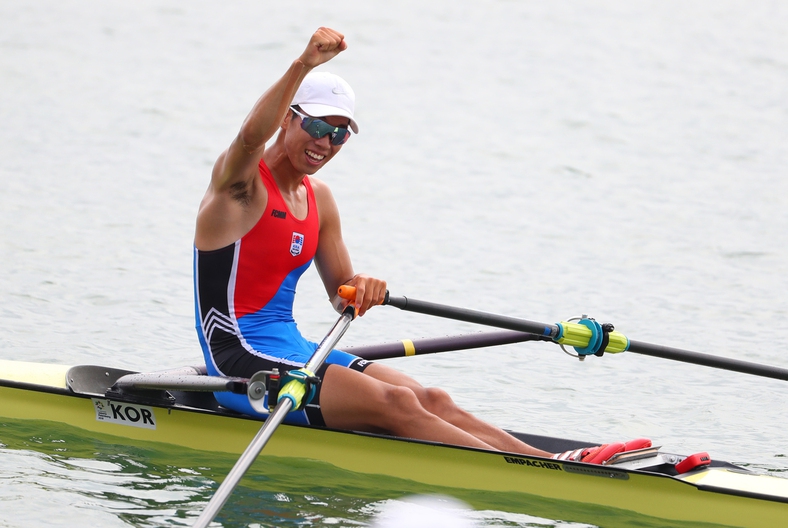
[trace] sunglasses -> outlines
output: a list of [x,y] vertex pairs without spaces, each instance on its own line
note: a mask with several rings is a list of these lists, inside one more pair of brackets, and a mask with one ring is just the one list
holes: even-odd
[[301,128],[314,138],[319,139],[330,134],[330,143],[333,145],[341,145],[345,143],[350,136],[350,131],[344,127],[338,127],[331,125],[324,121],[318,118],[308,116],[297,110],[293,107],[289,108],[301,118]]

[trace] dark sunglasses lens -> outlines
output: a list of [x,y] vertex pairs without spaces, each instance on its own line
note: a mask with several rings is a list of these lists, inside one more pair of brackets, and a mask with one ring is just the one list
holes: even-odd
[[317,118],[302,118],[302,127],[312,138],[319,139],[326,135],[330,135],[330,142],[334,145],[340,145],[346,142],[349,136],[349,132],[346,128],[335,127]]
[[331,143],[335,145],[340,145],[345,143],[350,136],[349,130],[343,128],[339,128],[336,133],[331,134]]

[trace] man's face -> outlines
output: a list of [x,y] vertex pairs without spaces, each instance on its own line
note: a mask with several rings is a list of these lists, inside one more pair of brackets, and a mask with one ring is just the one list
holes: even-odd
[[[285,129],[285,148],[292,165],[300,172],[307,174],[313,174],[329,161],[343,146],[331,144],[329,134],[317,139],[301,128],[301,117],[290,111],[283,125]],[[350,122],[349,118],[338,116],[329,116],[318,118],[335,127],[348,127]]]

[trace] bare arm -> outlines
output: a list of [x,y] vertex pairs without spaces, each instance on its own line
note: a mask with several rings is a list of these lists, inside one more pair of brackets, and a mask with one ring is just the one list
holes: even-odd
[[354,302],[360,317],[371,307],[382,303],[386,293],[386,282],[363,274],[354,274],[349,253],[342,237],[340,217],[336,203],[327,185],[314,177],[310,178],[315,194],[320,222],[319,242],[315,259],[315,264],[334,307],[341,311],[349,302],[338,297],[337,292],[339,286],[346,284],[356,286],[356,298]]
[[253,226],[267,202],[266,189],[259,180],[257,166],[264,153],[266,142],[274,135],[286,116],[291,101],[304,78],[311,69],[331,59],[347,48],[343,35],[331,29],[321,27],[312,35],[306,48],[299,58],[293,62],[283,76],[260,97],[245,120],[238,134],[229,147],[218,158],[214,166],[210,184],[200,206],[196,224],[195,245],[199,249],[208,250],[221,248],[243,236]]
[[280,79],[260,97],[245,120],[237,136],[223,155],[218,159],[213,171],[211,186],[215,192],[226,191],[239,182],[247,181],[256,175],[256,166],[261,158],[267,141],[275,134],[286,114],[291,101],[304,78],[313,68],[328,61],[347,48],[344,35],[332,29],[321,27],[312,36],[305,50]]

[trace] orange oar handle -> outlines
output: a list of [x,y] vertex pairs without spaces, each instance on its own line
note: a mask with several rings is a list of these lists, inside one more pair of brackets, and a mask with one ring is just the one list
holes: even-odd
[[343,285],[338,288],[338,295],[342,298],[348,300],[354,300],[356,296],[356,288],[353,286]]
[[[355,300],[356,294],[356,287],[347,285],[343,285],[338,288],[338,295],[342,298],[348,300]],[[388,304],[389,294],[387,290],[384,300],[379,304]]]

